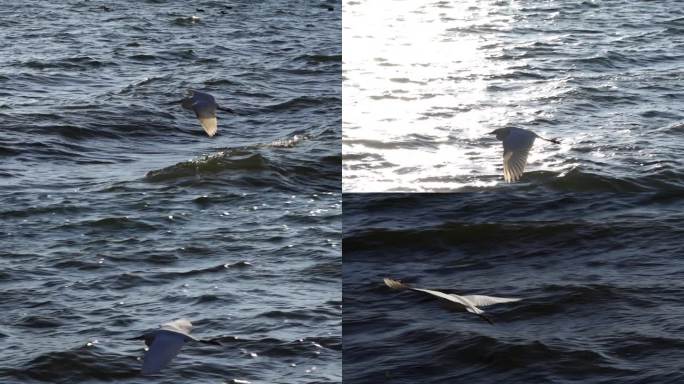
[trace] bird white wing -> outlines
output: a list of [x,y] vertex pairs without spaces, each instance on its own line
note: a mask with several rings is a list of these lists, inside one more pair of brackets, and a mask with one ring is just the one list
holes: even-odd
[[437,297],[442,298],[447,300],[461,305],[467,307],[472,305],[466,302],[467,301],[462,300],[460,296],[456,295],[449,294],[442,292],[433,290],[417,288],[411,288],[412,290],[417,291],[423,292]]
[[142,374],[153,374],[158,372],[170,363],[170,362],[178,353],[187,340],[187,335],[170,331],[160,330],[155,332],[154,341],[153,341],[144,357],[142,369]]
[[426,293],[445,299],[449,301],[460,305],[464,307],[466,311],[476,314],[481,314],[485,312],[478,308],[477,306],[463,297],[455,294],[448,294],[443,292],[432,290],[427,289],[411,288],[416,291],[420,291]]
[[460,297],[466,301],[477,307],[486,306],[502,303],[516,302],[522,300],[519,298],[508,298],[496,297],[480,295],[465,295]]
[[192,324],[189,320],[185,319],[178,319],[173,321],[162,324],[161,329],[182,333],[189,335],[192,329]]
[[217,131],[216,105],[214,104],[196,103],[192,105],[197,117],[208,136],[211,137],[215,135]]
[[511,128],[509,135],[503,141],[504,153],[503,157],[504,173],[504,179],[508,182],[512,182],[516,181],[522,176],[527,162],[527,158],[536,136],[533,132],[522,129]]
[[192,96],[181,104],[184,108],[191,109],[195,112],[196,116],[200,122],[207,135],[211,137],[215,135],[217,131],[217,120],[216,115],[217,105],[213,96],[202,92],[192,91]]
[[475,314],[483,314],[484,312],[484,311],[474,306],[470,306],[472,307],[465,307],[466,311]]
[[214,115],[214,117],[203,117],[198,115],[198,118],[203,128],[209,137],[211,137],[215,135],[217,131],[217,119]]

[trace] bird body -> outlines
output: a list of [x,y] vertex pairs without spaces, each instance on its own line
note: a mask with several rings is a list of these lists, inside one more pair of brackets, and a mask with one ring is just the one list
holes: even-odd
[[190,90],[187,97],[180,101],[183,108],[194,111],[204,130],[210,138],[217,133],[218,124],[216,113],[217,109],[228,112],[235,113],[231,109],[219,107],[213,96],[207,93]]
[[386,278],[383,280],[387,286],[393,289],[406,289],[423,293],[443,299],[455,304],[459,307],[468,312],[477,315],[492,324],[494,323],[485,315],[483,310],[478,307],[483,307],[496,304],[520,301],[522,299],[516,298],[508,298],[478,295],[459,295],[451,293],[446,293],[438,290],[418,288],[411,287],[397,280]]
[[217,344],[216,342],[199,340],[189,335],[193,326],[190,321],[186,319],[180,319],[163,324],[159,329],[146,333],[141,336],[130,339],[133,340],[143,339],[149,349],[146,353],[143,360],[142,372],[144,375],[157,373],[169,364],[173,358],[177,355],[184,344],[190,341],[196,341]]
[[547,139],[542,137],[531,131],[525,129],[514,127],[507,127],[494,130],[489,134],[495,134],[497,139],[503,141],[504,152],[503,156],[504,178],[506,182],[514,182],[520,179],[524,171],[527,162],[527,158],[535,140],[537,138],[557,144],[561,143],[556,139]]

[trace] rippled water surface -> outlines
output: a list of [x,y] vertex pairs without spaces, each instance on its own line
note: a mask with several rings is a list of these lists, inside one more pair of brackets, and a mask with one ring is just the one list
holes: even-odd
[[[344,210],[344,383],[493,383],[520,383],[541,382],[564,383],[612,383],[681,382],[684,378],[681,369],[684,323],[682,242],[684,222],[681,196],[661,194],[622,195],[548,194],[513,193],[503,198],[500,193],[459,194],[345,195]],[[419,293],[391,290],[382,283],[384,277],[399,278],[418,287],[449,288],[462,293],[524,298],[520,302],[486,307],[494,326],[468,313],[452,310]]]
[[501,144],[486,133],[508,125],[530,129],[546,137],[559,137],[563,143],[558,146],[538,140],[530,154],[526,175],[516,189],[533,190],[541,188],[565,191],[632,191],[682,189],[684,182],[682,157],[684,153],[682,104],[684,100],[684,9],[678,1],[491,1],[483,0],[426,2],[361,0],[345,3],[343,33],[344,47],[343,84],[344,94],[343,139],[344,191],[432,191],[502,188]]
[[[125,340],[169,320],[186,317],[193,321],[195,336],[220,340],[222,346],[188,344],[155,382],[219,383],[246,380],[253,383],[341,382],[341,321],[340,266],[341,8],[337,2],[230,2],[202,1],[191,4],[157,1],[118,3],[89,1],[35,2],[3,3],[0,14],[0,119],[0,291],[0,383],[56,382],[63,383],[150,382],[139,374],[143,343]],[[219,112],[219,135],[208,139],[194,116],[176,103],[188,88],[213,93],[220,105],[236,110],[236,116]]]

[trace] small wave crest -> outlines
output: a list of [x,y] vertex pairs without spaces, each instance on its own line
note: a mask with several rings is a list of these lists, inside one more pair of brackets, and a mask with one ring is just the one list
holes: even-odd
[[296,132],[284,138],[274,140],[269,143],[243,147],[225,149],[187,161],[181,162],[165,168],[149,171],[146,176],[146,180],[152,182],[169,182],[192,183],[199,182],[242,184],[253,186],[284,187],[289,190],[299,188],[304,184],[316,184],[338,182],[341,163],[341,156],[317,156],[315,150],[316,144],[311,144],[313,149],[308,153],[304,151],[289,151],[294,147],[298,147],[316,138],[326,139],[327,130],[317,134],[302,132]]
[[268,160],[260,154],[253,151],[242,149],[234,149],[219,152],[196,159],[176,164],[159,170],[155,170],[148,172],[146,179],[149,181],[160,181],[171,180],[181,178],[209,175],[232,170],[247,170],[251,171],[264,170],[268,170]]

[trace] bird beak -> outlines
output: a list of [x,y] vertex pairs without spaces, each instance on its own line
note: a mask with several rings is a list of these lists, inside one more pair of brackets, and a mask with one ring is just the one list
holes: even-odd
[[219,110],[230,113],[235,114],[235,111],[229,108],[223,107],[218,107]]
[[492,131],[488,133],[490,135],[495,134],[498,132],[494,131]]

